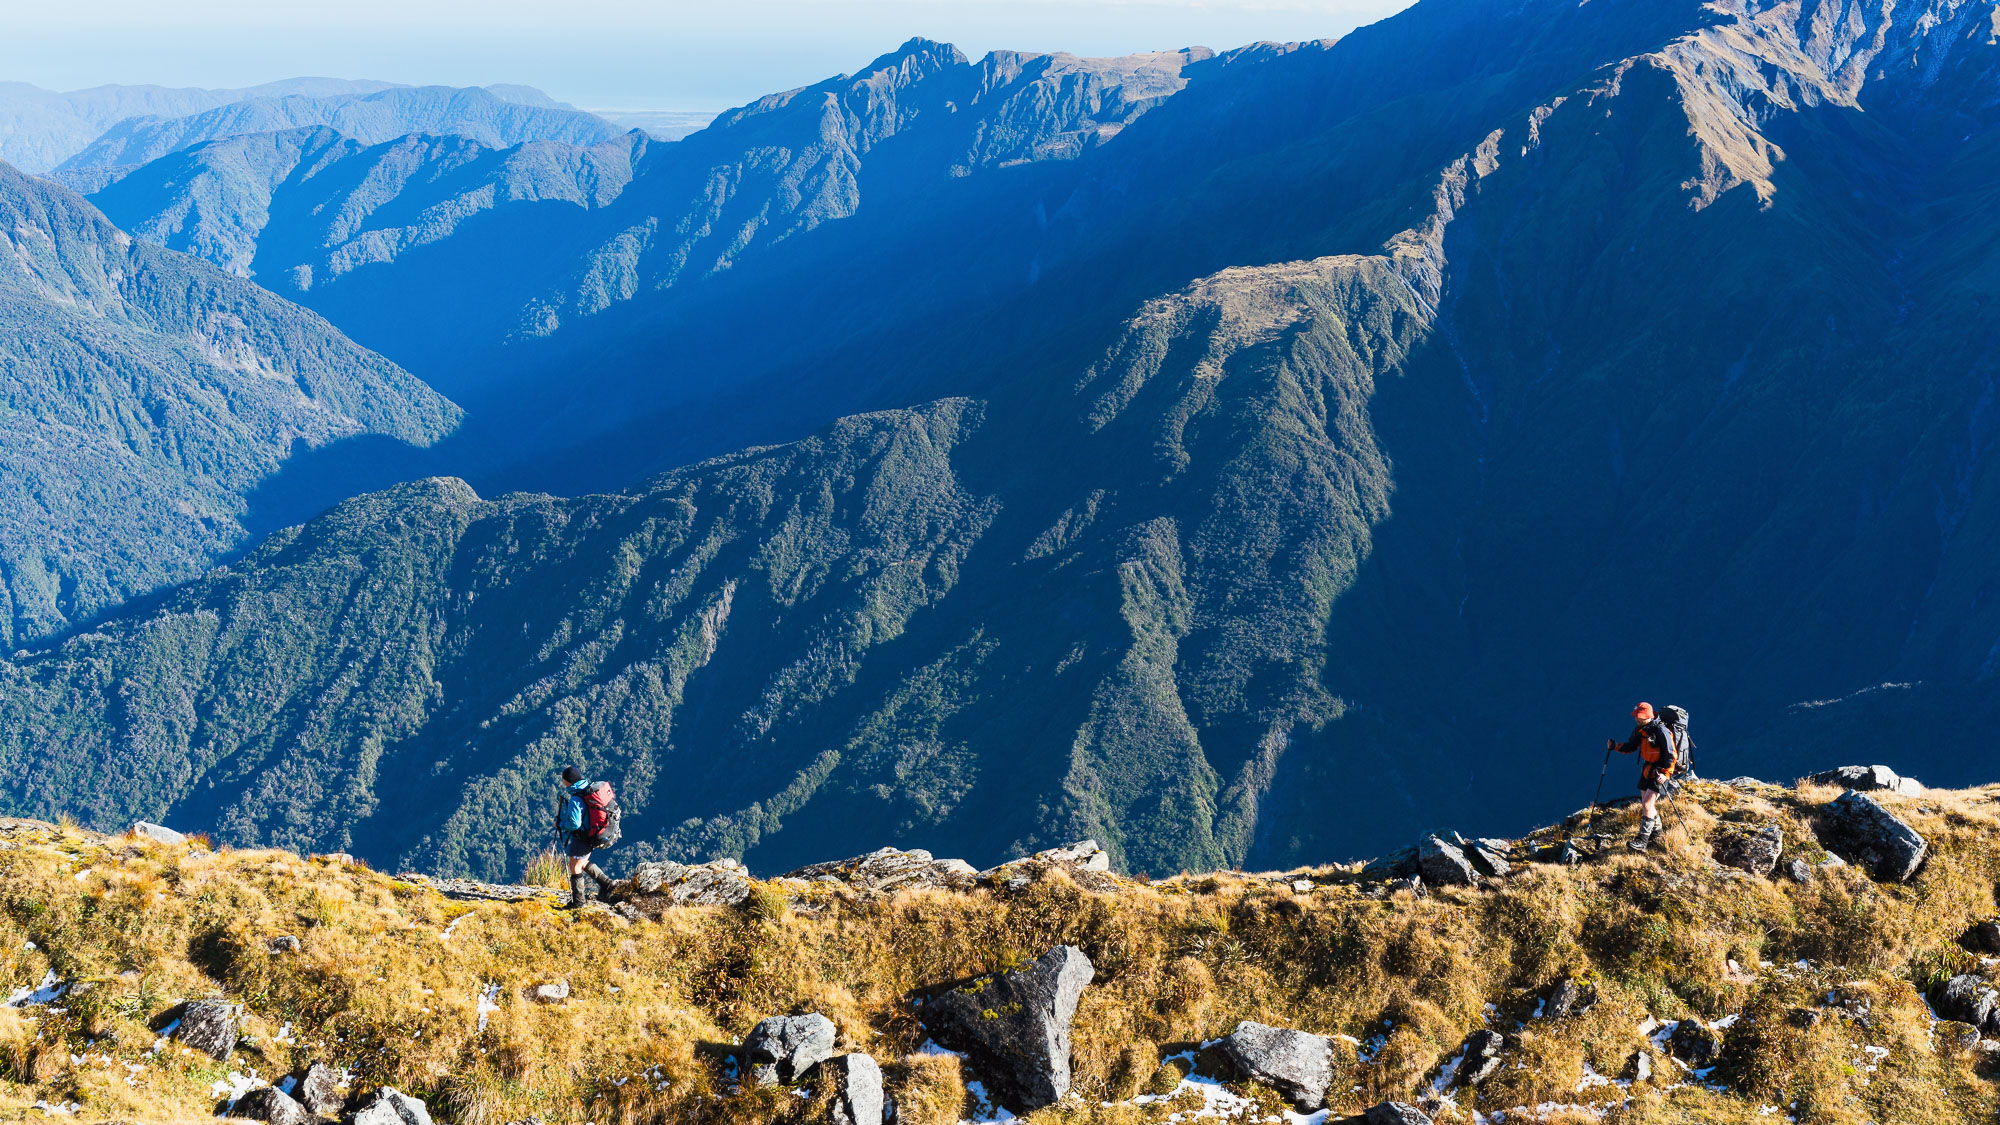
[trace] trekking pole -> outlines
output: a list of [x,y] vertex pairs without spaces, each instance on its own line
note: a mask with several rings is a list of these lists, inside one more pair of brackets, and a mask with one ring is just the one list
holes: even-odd
[[[1586,824],[1587,836],[1594,830],[1595,814],[1599,806],[1603,786],[1608,773],[1608,767],[1613,747],[1608,741],[1600,777],[1594,792]],[[1566,839],[1562,858],[1564,862],[1574,863],[1580,858],[1574,845],[1572,831]]]

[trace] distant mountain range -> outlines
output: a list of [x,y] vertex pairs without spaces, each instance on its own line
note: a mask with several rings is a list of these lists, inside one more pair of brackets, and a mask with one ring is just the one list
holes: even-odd
[[[0,159],[30,173],[45,173],[81,153],[109,129],[133,118],[175,119],[194,116],[219,107],[254,102],[269,105],[298,99],[308,102],[338,102],[403,88],[388,82],[299,77],[248,88],[222,90],[111,85],[60,93],[17,82],[0,82]],[[571,109],[532,87],[502,84],[483,89],[503,101],[552,110]],[[373,123],[382,121],[383,113],[363,115]],[[263,111],[268,114],[303,110]]]
[[131,597],[192,576],[242,544],[251,493],[294,452],[369,433],[429,445],[457,425],[459,410],[395,365],[359,347],[312,313],[202,262],[131,239],[67,189],[0,167],[0,469],[9,485],[0,494],[0,643],[10,648],[49,637]]
[[[1857,745],[1936,785],[1978,781],[1966,716],[1998,713],[2000,477],[1995,477],[2000,56],[1994,0],[1930,0],[1888,9],[1685,0],[1430,0],[1337,42],[1106,60],[998,54],[979,60],[918,40],[856,72],[731,112],[684,141],[509,148],[289,130],[198,145],[136,170],[98,197],[119,223],[249,273],[467,405],[465,425],[405,473],[459,472],[358,497],[213,573],[0,666],[0,750],[15,811],[158,819],[256,841],[492,875],[514,871],[540,842],[548,770],[574,758],[626,795],[626,856],[740,854],[762,871],[894,840],[976,859],[1093,835],[1129,870],[1284,864],[1366,853],[1438,825],[1504,833],[1577,806],[1637,698],[1692,708],[1705,773],[1791,776]],[[336,445],[309,459],[318,481],[362,468]],[[520,486],[614,492],[570,499],[507,493]]]

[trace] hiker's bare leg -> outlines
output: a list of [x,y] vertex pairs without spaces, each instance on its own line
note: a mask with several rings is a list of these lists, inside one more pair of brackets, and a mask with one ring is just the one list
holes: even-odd
[[1640,795],[1641,799],[1642,819],[1647,820],[1657,819],[1657,808],[1658,792],[1650,789],[1642,791]]
[[588,852],[582,856],[571,856],[567,858],[568,874],[573,877],[583,875],[590,862],[590,856]]

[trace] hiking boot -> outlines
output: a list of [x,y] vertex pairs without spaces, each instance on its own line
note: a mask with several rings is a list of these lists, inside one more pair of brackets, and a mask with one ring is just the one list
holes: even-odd
[[599,867],[592,862],[586,866],[584,874],[598,885],[600,899],[608,899],[614,884],[613,880]]
[[1661,820],[1657,817],[1642,819],[1638,834],[1627,844],[1631,851],[1642,852],[1648,851],[1661,829]]
[[570,877],[571,900],[568,906],[572,909],[581,909],[590,899],[586,876],[579,874]]

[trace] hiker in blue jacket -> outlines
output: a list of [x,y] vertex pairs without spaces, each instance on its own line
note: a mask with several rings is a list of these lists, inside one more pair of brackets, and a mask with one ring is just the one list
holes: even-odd
[[[616,804],[608,784],[586,780],[578,768],[572,764],[561,773],[563,797],[558,810],[557,832],[564,845],[571,892],[571,908],[580,908],[588,899],[586,879],[595,881],[601,893],[609,893],[613,882],[591,859],[592,852],[612,842],[606,837],[616,834],[605,830],[617,822]],[[602,811],[608,805],[608,814]]]

